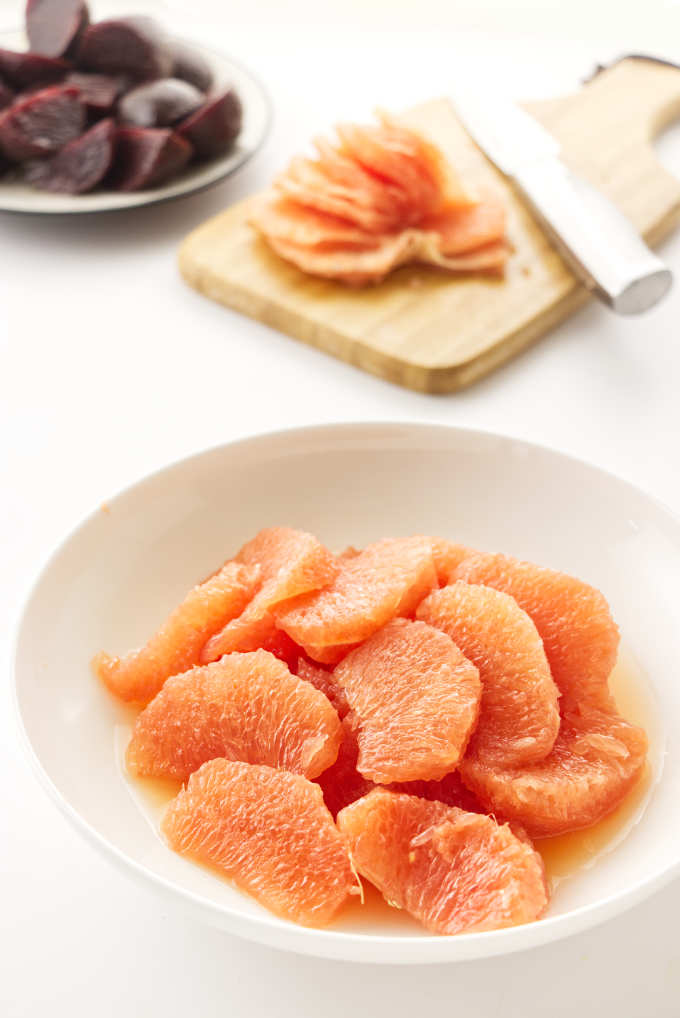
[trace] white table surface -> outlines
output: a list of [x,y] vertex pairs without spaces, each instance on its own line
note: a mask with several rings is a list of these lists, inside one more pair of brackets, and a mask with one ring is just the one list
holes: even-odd
[[[594,303],[494,376],[459,395],[427,398],[383,383],[212,304],[182,285],[175,266],[176,243],[193,225],[260,185],[314,132],[341,118],[365,116],[374,105],[398,107],[445,92],[452,75],[473,67],[519,98],[568,90],[599,59],[627,49],[651,49],[680,57],[680,5],[662,0],[638,4],[532,2],[375,0],[335,2],[238,0],[224,16],[219,2],[175,0],[165,8],[185,30],[238,56],[267,80],[276,104],[276,128],[256,163],[208,193],[169,206],[73,221],[0,215],[0,447],[2,457],[0,637],[9,664],[12,627],[29,580],[54,545],[80,517],[122,486],[164,463],[222,440],[283,426],[348,419],[408,419],[477,426],[532,438],[593,461],[623,475],[680,510],[679,436],[680,284],[663,305],[639,320],[618,320]],[[621,1018],[678,1016],[680,992],[680,882],[606,926],[531,953],[488,961],[424,969],[356,967],[277,953],[196,925],[110,867],[63,820],[29,771],[17,739],[5,677],[0,701],[0,1013],[7,1018],[219,1015],[249,1018],[388,1014],[394,1018],[430,1011],[490,1018],[617,1014]],[[669,132],[658,148],[668,165],[680,172],[680,131]],[[662,252],[680,275],[680,237]],[[0,0],[0,26],[12,26],[14,5]]]

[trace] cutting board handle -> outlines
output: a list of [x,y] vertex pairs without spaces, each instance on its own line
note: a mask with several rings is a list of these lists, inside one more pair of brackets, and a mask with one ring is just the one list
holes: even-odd
[[672,229],[680,216],[680,181],[663,167],[656,155],[653,145],[654,138],[671,122],[680,116],[680,67],[649,58],[630,56],[599,72],[577,93],[567,97],[531,104],[526,107],[561,141],[565,159],[576,172],[580,173],[617,203],[650,243],[655,244]]

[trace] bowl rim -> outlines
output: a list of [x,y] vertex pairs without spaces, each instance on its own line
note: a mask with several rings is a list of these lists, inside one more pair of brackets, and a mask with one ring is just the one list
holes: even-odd
[[[209,919],[245,939],[313,956],[369,962],[404,963],[443,963],[507,954],[540,946],[579,933],[629,909],[680,875],[680,852],[673,863],[636,882],[627,889],[556,916],[550,916],[529,924],[491,931],[459,934],[452,937],[434,935],[398,936],[304,927],[268,914],[244,916],[202,894],[181,887],[131,857],[93,827],[56,787],[33,746],[24,722],[19,701],[20,652],[23,630],[33,600],[54,563],[101,512],[101,503],[83,516],[58,543],[32,576],[20,598],[10,646],[10,679],[13,710],[23,750],[40,784],[62,814],[86,840],[110,861],[137,879]],[[672,521],[680,533],[680,515],[659,499],[614,472],[545,444],[494,430],[399,419],[352,420],[264,430],[203,447],[137,477],[104,502],[109,505],[190,462],[231,447],[266,445],[271,441],[294,442],[313,436],[332,439],[368,431],[400,430],[513,443],[533,454],[544,454],[607,478],[648,502]],[[369,946],[395,949],[395,958],[363,957],[354,948]]]

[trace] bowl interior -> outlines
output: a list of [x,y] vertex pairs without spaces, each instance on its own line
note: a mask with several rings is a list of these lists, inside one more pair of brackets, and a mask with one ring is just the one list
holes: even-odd
[[[505,438],[453,429],[407,425],[343,425],[275,434],[226,445],[177,463],[131,488],[94,513],[59,549],[40,576],[25,610],[17,645],[16,688],[20,715],[35,756],[62,805],[89,835],[145,876],[162,883],[214,921],[252,937],[316,953],[373,960],[430,960],[493,953],[560,935],[616,910],[659,882],[680,860],[680,687],[675,672],[680,655],[677,585],[680,574],[680,525],[668,511],[618,479],[550,451]],[[131,718],[92,677],[87,664],[98,648],[120,653],[142,642],[189,587],[211,571],[261,526],[285,524],[313,531],[334,550],[389,535],[432,533],[484,548],[502,550],[574,573],[600,587],[609,599],[630,656],[638,662],[648,682],[646,708],[652,727],[652,789],[643,815],[616,847],[558,887],[548,918],[528,928],[453,938],[431,938],[395,910],[351,908],[329,931],[304,931],[276,919],[222,881],[167,850],[154,828],[162,799],[140,794],[123,776],[119,758]]]
[[[192,47],[202,54],[212,68],[216,91],[222,86],[233,85],[241,98],[243,109],[243,122],[241,131],[233,148],[223,156],[202,163],[192,164],[167,184],[139,192],[124,193],[104,189],[81,195],[54,194],[39,190],[24,183],[18,174],[5,176],[0,181],[0,211],[57,214],[79,214],[91,212],[114,211],[154,204],[180,197],[205,189],[233,173],[255,154],[262,144],[267,133],[271,117],[270,101],[262,85],[248,70],[227,56],[192,42]],[[20,32],[0,32],[0,46],[24,50],[27,42]]]

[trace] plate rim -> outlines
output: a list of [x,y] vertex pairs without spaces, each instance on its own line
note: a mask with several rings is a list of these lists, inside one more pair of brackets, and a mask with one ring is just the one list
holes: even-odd
[[[202,894],[181,887],[131,857],[95,829],[62,794],[48,774],[30,740],[21,711],[18,686],[20,646],[28,612],[42,582],[56,560],[101,511],[101,500],[96,507],[84,515],[60,540],[31,577],[20,598],[10,643],[10,677],[13,711],[22,746],[31,768],[48,796],[79,833],[108,860],[141,882],[215,925],[245,939],[302,954],[330,959],[387,964],[422,964],[455,962],[509,954],[538,947],[580,933],[628,910],[680,875],[680,851],[675,862],[636,882],[625,890],[557,916],[549,916],[536,922],[500,930],[462,934],[451,937],[432,935],[392,936],[303,927],[269,915],[244,916]],[[189,462],[231,447],[265,444],[271,441],[293,442],[314,436],[332,439],[365,431],[409,431],[511,443],[528,450],[529,454],[548,454],[572,465],[603,476],[647,501],[670,520],[680,533],[680,513],[619,474],[549,445],[490,429],[395,419],[371,421],[351,420],[263,430],[206,446],[169,461],[135,479],[104,500],[109,505]],[[381,957],[387,947],[393,951],[394,957]]]

